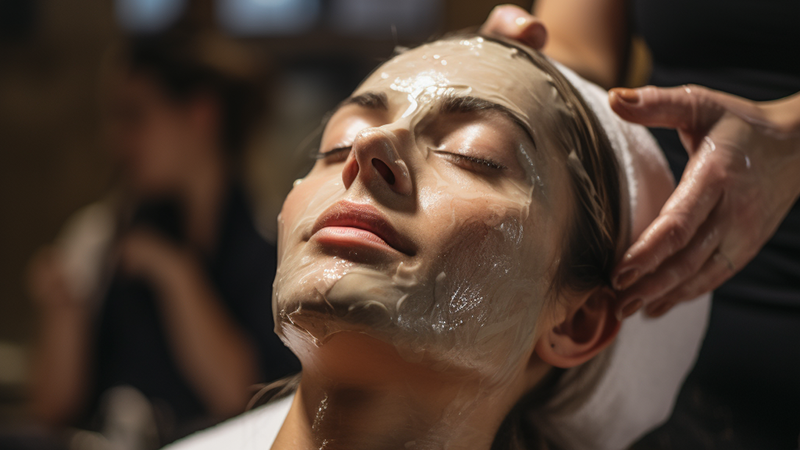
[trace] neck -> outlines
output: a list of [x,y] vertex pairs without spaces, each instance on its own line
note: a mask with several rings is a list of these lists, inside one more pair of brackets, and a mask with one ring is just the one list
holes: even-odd
[[185,209],[185,214],[187,237],[190,245],[204,253],[208,253],[212,251],[215,245],[220,212],[226,191],[228,180],[228,165],[221,151],[209,151],[201,153],[208,158],[198,158],[185,172],[185,176],[179,194]]
[[355,333],[339,333],[324,344],[325,355],[310,356],[317,351],[312,350],[303,357],[303,377],[289,413],[271,450],[361,450],[449,449],[489,450],[502,421],[529,384],[522,374],[500,389],[489,388],[479,379],[433,371],[404,361],[391,346]]

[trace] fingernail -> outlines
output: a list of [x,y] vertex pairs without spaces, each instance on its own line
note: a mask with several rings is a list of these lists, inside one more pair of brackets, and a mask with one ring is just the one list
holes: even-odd
[[618,275],[615,280],[614,285],[616,290],[624,290],[631,286],[638,278],[639,274],[638,269],[634,268],[628,268]]
[[639,91],[634,89],[622,88],[616,88],[611,91],[625,102],[631,105],[635,105],[640,102],[641,98]]

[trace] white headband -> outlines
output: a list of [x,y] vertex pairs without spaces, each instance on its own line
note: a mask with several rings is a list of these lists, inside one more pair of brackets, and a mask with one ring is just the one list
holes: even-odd
[[[565,413],[544,416],[543,434],[560,447],[575,450],[617,450],[628,447],[645,433],[662,423],[669,417],[683,381],[695,362],[706,328],[710,306],[710,293],[680,305],[661,318],[649,319],[638,313],[625,320],[613,348],[588,393],[576,407]],[[630,221],[620,229],[631,230],[620,241],[623,249],[629,246],[657,216],[662,206],[674,188],[674,181],[661,150],[646,128],[621,120],[610,108],[606,91],[582,78],[568,68],[551,60],[580,94],[598,118],[614,149],[621,169],[622,219]]]

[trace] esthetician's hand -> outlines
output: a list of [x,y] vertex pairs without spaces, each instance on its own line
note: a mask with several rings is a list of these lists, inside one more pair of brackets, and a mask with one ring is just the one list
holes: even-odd
[[547,40],[547,32],[545,26],[537,18],[518,6],[514,5],[499,5],[494,8],[485,22],[480,28],[480,32],[489,35],[495,35],[518,41],[531,47],[538,50],[544,47]]
[[623,291],[620,297],[620,311],[625,317],[644,305],[647,315],[660,316],[679,303],[715,289],[745,266],[770,238],[800,195],[800,94],[779,101],[758,103],[697,86],[670,88],[612,89],[609,96],[610,105],[623,119],[651,127],[676,128],[690,158],[680,182],[656,219],[630,248],[613,273],[614,288]]

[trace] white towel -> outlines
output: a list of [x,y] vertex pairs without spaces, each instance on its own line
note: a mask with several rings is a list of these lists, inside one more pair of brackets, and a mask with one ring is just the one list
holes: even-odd
[[[562,448],[569,450],[620,450],[626,448],[643,435],[668,419],[683,381],[694,364],[706,329],[710,307],[710,293],[689,302],[681,304],[659,319],[645,318],[641,312],[625,320],[607,366],[593,390],[580,407],[567,415],[547,418],[547,436]],[[674,188],[674,180],[658,144],[644,127],[623,121],[611,110],[605,90],[585,80],[563,65],[553,62],[578,90],[601,122],[616,153],[625,177],[621,186],[627,186],[629,203],[627,212],[632,238],[637,238],[657,215]]]

